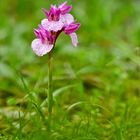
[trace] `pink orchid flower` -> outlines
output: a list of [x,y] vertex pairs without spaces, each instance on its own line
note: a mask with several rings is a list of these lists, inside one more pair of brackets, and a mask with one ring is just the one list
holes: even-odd
[[56,32],[60,30],[65,26],[63,25],[68,24],[74,21],[74,19],[72,15],[67,13],[71,10],[72,6],[67,6],[66,3],[68,2],[66,2],[62,4],[58,7],[57,7],[53,5],[52,4],[49,13],[47,10],[43,9],[44,12],[47,18],[48,19],[43,19],[41,23],[42,23],[42,25],[46,30],[53,31],[54,31]]
[[67,24],[69,25],[65,26],[64,30],[65,34],[66,34],[70,35],[72,42],[73,45],[76,46],[77,46],[78,42],[77,36],[75,32],[80,26],[80,23],[70,23],[72,24]]
[[71,37],[72,43],[75,46],[77,46],[78,42],[78,40],[77,36],[75,32],[80,27],[80,23],[76,23],[73,16],[70,14],[69,13],[72,8],[72,6],[66,6],[67,2],[64,2],[64,3],[57,7],[53,5],[52,4],[49,12],[45,9],[43,9],[43,11],[45,14],[47,18],[48,19],[43,19],[41,22],[41,26],[40,24],[38,30],[35,29],[34,32],[37,38],[38,39],[33,40],[32,44],[32,48],[35,53],[39,56],[42,56],[51,51],[55,44],[57,38],[61,32],[63,32]]
[[53,47],[54,41],[55,39],[54,38],[49,31],[45,30],[40,24],[39,27],[37,30],[35,28],[34,32],[37,38],[33,40],[31,45],[33,50],[36,54],[36,55],[41,56],[45,55],[46,53],[50,52]]

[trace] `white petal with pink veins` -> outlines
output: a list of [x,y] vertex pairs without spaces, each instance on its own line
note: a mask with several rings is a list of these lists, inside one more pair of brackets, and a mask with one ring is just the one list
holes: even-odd
[[48,19],[43,19],[41,22],[42,25],[44,29],[49,30],[47,31],[52,31],[56,32],[62,29],[64,25],[64,23],[63,22],[59,20],[60,21],[48,21]]
[[73,22],[74,22],[74,17],[70,14],[64,14],[66,15],[61,15],[61,16],[60,20],[66,25],[68,25]]
[[78,39],[76,33],[71,33],[70,35],[72,42],[72,44],[76,47],[78,43]]
[[41,40],[39,39],[34,39],[32,42],[31,46],[33,51],[34,51],[36,55],[41,56],[42,56],[51,51],[53,47],[52,43],[51,45],[47,44],[42,44]]

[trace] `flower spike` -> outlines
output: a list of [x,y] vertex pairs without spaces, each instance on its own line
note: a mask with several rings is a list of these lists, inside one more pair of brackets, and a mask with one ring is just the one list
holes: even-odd
[[37,38],[38,39],[33,40],[32,45],[31,45],[33,50],[38,56],[42,56],[51,51],[54,46],[55,43],[58,37],[61,33],[62,32],[66,33],[65,34],[70,36],[72,43],[75,46],[77,46],[78,42],[78,40],[77,36],[75,32],[76,31],[79,29],[80,25],[80,23],[77,23],[74,19],[74,18],[69,12],[71,11],[72,7],[72,5],[67,6],[67,2],[65,2],[58,6],[52,5],[51,6],[49,11],[44,8],[42,9],[46,16],[46,18],[41,21],[41,25],[38,26],[38,29],[34,29],[34,33]]

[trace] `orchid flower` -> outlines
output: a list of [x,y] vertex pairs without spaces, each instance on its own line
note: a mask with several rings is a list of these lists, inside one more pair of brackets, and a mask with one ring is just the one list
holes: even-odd
[[35,36],[36,34],[37,39],[35,39],[32,41],[32,45],[31,45],[33,50],[38,56],[42,56],[47,53],[50,52],[53,47],[54,42],[54,38],[49,31],[45,30],[40,24],[39,27],[39,28],[34,30]]
[[77,46],[78,42],[78,40],[77,36],[75,32],[80,27],[80,23],[76,23],[73,16],[69,13],[71,11],[72,7],[71,5],[69,6],[67,6],[67,2],[65,2],[58,6],[58,7],[54,5],[51,5],[50,9],[48,12],[47,10],[43,8],[43,12],[44,12],[47,18],[43,19],[41,22],[41,24],[37,30],[35,28],[34,32],[37,38],[38,39],[34,39],[31,46],[32,46],[33,51],[37,54],[35,55],[41,56],[45,55],[45,54],[50,52],[54,46],[57,38],[61,32],[63,32],[71,37],[72,43],[75,46]]

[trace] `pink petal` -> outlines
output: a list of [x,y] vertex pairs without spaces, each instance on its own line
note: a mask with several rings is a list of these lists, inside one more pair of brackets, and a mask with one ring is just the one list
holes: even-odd
[[67,1],[63,2],[60,6],[59,4],[59,8],[63,8],[65,5],[66,7]]
[[80,28],[80,23],[72,23],[70,24],[66,26],[65,25],[64,31],[66,34],[70,34],[76,32],[74,31],[78,30],[79,26]]
[[52,31],[56,32],[62,29],[64,25],[64,23],[63,22],[59,20],[60,21],[48,21],[48,19],[43,19],[41,22],[42,25],[44,29],[49,30],[47,31]]
[[72,42],[72,44],[76,47],[78,43],[78,39],[76,33],[71,33],[70,35]]
[[74,17],[70,14],[64,14],[66,15],[61,15],[61,16],[60,20],[66,25],[70,24],[70,23],[74,22]]
[[66,5],[67,3],[67,1],[63,3],[58,7],[60,10],[62,15],[63,15],[70,12],[72,8],[72,5],[68,6]]
[[36,55],[41,56],[42,56],[51,51],[53,47],[52,43],[51,45],[47,44],[42,44],[41,40],[39,39],[34,39],[32,42],[31,46],[33,51],[34,51]]

